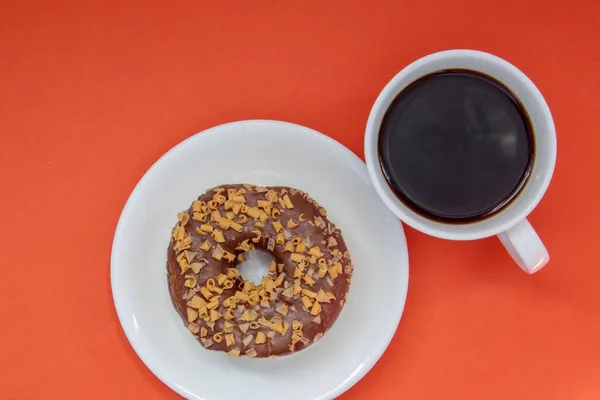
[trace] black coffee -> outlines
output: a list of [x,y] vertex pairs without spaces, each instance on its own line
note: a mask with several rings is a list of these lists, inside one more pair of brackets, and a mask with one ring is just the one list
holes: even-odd
[[395,98],[386,113],[381,125],[378,145],[382,170],[390,186],[401,200],[415,211],[432,219],[454,223],[470,222],[493,214],[511,201],[526,182],[533,163],[533,138],[531,125],[524,109],[508,89],[494,79],[472,71],[460,70],[447,70],[428,75],[412,83]]

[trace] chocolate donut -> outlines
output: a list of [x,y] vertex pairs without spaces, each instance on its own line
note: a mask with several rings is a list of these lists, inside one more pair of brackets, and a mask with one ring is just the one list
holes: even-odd
[[[262,187],[245,184],[221,186],[211,189],[194,201],[189,209],[178,214],[178,222],[173,229],[167,255],[167,280],[173,305],[190,331],[206,349],[222,351],[234,356],[264,357],[285,355],[305,348],[317,341],[330,329],[342,309],[349,287],[353,268],[348,250],[340,232],[328,219],[324,208],[302,191],[287,187]],[[235,267],[244,260],[244,252],[257,249],[268,251],[274,258],[260,284],[256,285],[241,276]]]

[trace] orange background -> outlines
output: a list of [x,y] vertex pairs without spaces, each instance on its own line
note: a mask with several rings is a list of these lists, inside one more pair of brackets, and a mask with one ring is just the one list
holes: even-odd
[[158,157],[186,137],[222,122],[254,118],[280,119],[306,125],[332,136],[362,157],[364,127],[371,106],[381,88],[402,67],[425,54],[448,48],[473,48],[492,52],[514,63],[536,82],[553,110],[558,134],[558,161],[554,180],[531,220],[551,253],[552,262],[533,278],[518,270],[495,238],[467,243],[441,241],[407,229],[411,266],[407,305],[396,336],[377,366],[342,399],[600,399],[600,269],[598,236],[600,185],[600,1],[451,0],[339,1],[38,1],[0,1],[0,235],[2,268],[0,274],[0,398],[17,399],[122,398],[169,399],[178,397],[151,374],[129,346],[117,319],[110,291],[109,258],[114,230],[123,206],[135,184]]

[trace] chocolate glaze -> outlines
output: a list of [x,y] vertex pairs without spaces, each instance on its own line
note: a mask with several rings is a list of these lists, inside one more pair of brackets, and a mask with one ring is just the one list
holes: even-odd
[[[268,327],[262,326],[257,330],[250,329],[245,335],[237,325],[243,312],[238,305],[243,304],[247,310],[253,308],[248,303],[239,302],[235,312],[234,325],[235,345],[228,347],[225,342],[211,344],[208,349],[228,352],[233,349],[239,350],[242,356],[250,347],[255,349],[258,357],[285,355],[309,346],[320,338],[333,325],[341,310],[350,285],[352,266],[348,251],[340,231],[321,213],[322,207],[304,192],[287,187],[269,187],[281,196],[287,192],[294,207],[288,210],[275,203],[272,207],[280,209],[279,220],[292,237],[310,238],[311,246],[318,246],[329,266],[334,258],[331,252],[337,248],[342,256],[339,260],[343,266],[343,273],[335,278],[317,278],[318,264],[308,264],[304,272],[314,269],[314,283],[311,287],[302,280],[302,287],[317,293],[320,289],[335,294],[335,300],[321,304],[320,323],[312,322],[316,318],[303,307],[300,294],[289,299],[279,293],[276,300],[270,302],[270,307],[254,306],[259,316],[269,319],[277,315],[291,325],[285,335],[277,333],[264,344],[255,344],[253,339],[249,346],[244,346],[242,341],[249,333],[255,336],[259,330],[266,335],[271,331]],[[237,261],[229,262],[224,258],[217,262],[211,255],[217,243],[210,235],[200,235],[196,230],[201,224],[210,222],[217,230],[219,225],[208,218],[207,222],[202,222],[191,219],[184,226],[185,231],[192,239],[190,251],[200,252],[196,259],[204,258],[209,262],[197,275],[197,288],[204,286],[209,278],[216,279],[220,273],[227,274],[227,269],[234,267]],[[172,237],[167,253],[167,275],[169,289],[173,305],[187,326],[187,301],[190,289],[184,287],[185,275],[194,274],[189,270],[183,275],[176,258],[179,253],[174,250],[175,243]],[[258,229],[262,232],[261,240],[254,246],[267,251],[268,238],[276,239],[276,231],[272,224],[274,218],[270,217],[263,227],[256,227],[254,219],[250,217],[240,233],[230,228],[222,231],[226,242],[220,244],[223,249],[236,255],[244,251],[237,248],[242,241],[256,237],[251,231]],[[209,190],[197,199],[206,202],[210,201],[220,188],[229,189],[246,188],[245,201],[248,206],[257,206],[257,201],[266,199],[265,192],[259,193],[254,185],[223,185]],[[294,282],[294,272],[297,264],[290,259],[290,252],[284,251],[284,245],[276,244],[271,252],[278,263],[284,264],[285,281],[291,286]],[[291,326],[293,319],[303,323],[303,341],[298,342],[290,349],[292,331]],[[207,338],[223,330],[225,320],[221,318],[215,322],[214,331],[200,318],[195,322],[209,330]],[[237,277],[233,289],[225,289],[220,298],[225,299],[235,294],[242,277]],[[302,213],[306,219],[295,228],[287,228],[286,223],[291,217],[296,223]],[[275,309],[285,303],[289,310],[286,316],[277,313]],[[208,239],[212,247],[207,253],[201,250],[200,245]],[[338,244],[332,247],[328,247],[328,240],[332,236]],[[323,220],[324,226],[316,227],[315,218]],[[219,205],[218,209],[221,215],[226,215],[224,205]],[[222,303],[217,310],[223,314],[227,311]],[[187,211],[191,218],[193,214],[192,206]]]

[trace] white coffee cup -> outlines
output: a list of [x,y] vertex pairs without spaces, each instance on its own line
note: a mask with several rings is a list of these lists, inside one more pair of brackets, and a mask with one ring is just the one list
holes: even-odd
[[[551,180],[555,165],[557,148],[555,128],[550,110],[541,93],[530,79],[512,64],[496,56],[483,52],[471,50],[449,50],[428,55],[414,62],[403,69],[385,86],[372,107],[366,127],[365,146],[365,155],[368,172],[379,195],[387,206],[405,223],[422,232],[436,237],[453,240],[474,240],[497,235],[517,264],[526,272],[530,274],[535,273],[548,263],[549,255],[544,245],[526,218],[542,198]],[[439,71],[453,69],[471,70],[485,74],[503,83],[519,100],[529,116],[534,136],[534,149],[533,166],[528,180],[516,197],[506,206],[490,217],[470,223],[460,224],[449,224],[429,219],[413,211],[398,198],[389,186],[381,168],[378,151],[378,139],[382,120],[388,108],[397,95],[411,83],[424,76]]]

